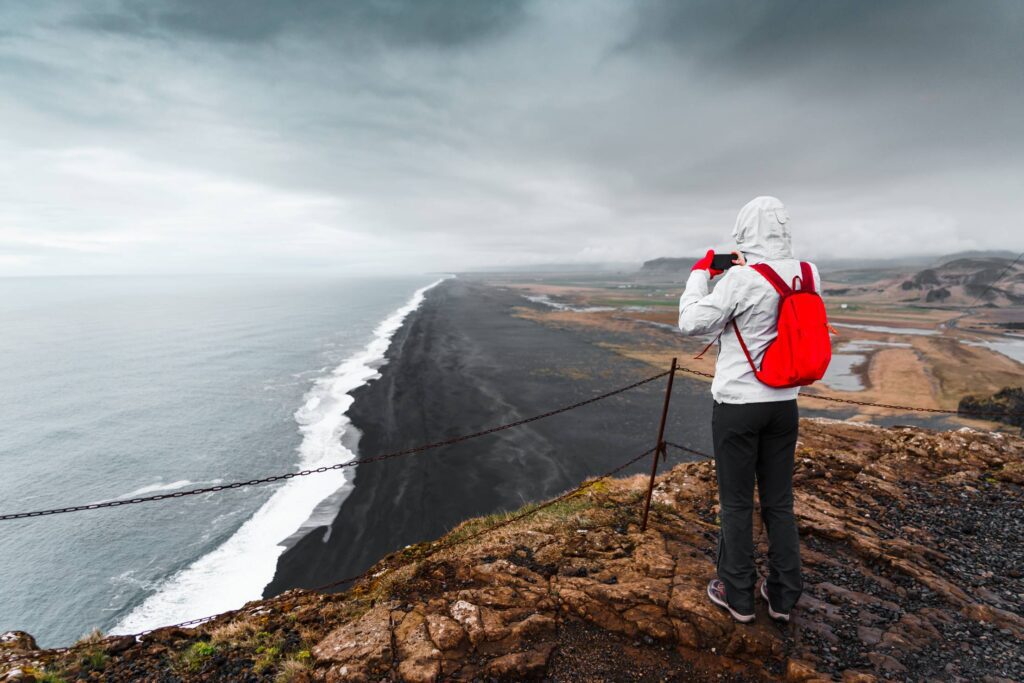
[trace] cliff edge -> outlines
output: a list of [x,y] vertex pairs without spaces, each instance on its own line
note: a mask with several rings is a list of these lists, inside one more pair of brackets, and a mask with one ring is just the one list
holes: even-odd
[[[480,534],[505,519],[502,515],[468,521],[437,542],[411,546],[384,559],[348,593],[328,595],[292,591],[189,630],[168,628],[139,637],[92,637],[65,651],[39,650],[29,635],[16,632],[0,636],[0,680],[307,681],[568,680],[825,681],[926,680],[1024,681],[1024,439],[968,430],[942,432],[810,419],[802,421],[796,468],[796,507],[804,557],[805,592],[789,626],[772,623],[761,603],[754,624],[737,625],[707,600],[704,589],[714,570],[717,507],[713,465],[706,462],[679,465],[659,477],[648,532],[638,531],[645,477],[600,481],[517,522]],[[757,541],[762,557],[767,551],[763,532]]]

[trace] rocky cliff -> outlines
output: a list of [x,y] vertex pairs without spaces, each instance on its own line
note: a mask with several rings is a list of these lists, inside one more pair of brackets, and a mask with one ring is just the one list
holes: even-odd
[[986,257],[965,257],[948,260],[932,267],[921,270],[892,287],[894,294],[900,301],[919,301],[925,303],[941,303],[951,305],[1019,305],[1024,302],[1024,268],[1014,258]]
[[0,636],[0,680],[304,681],[569,680],[825,681],[925,680],[1024,681],[1024,487],[1024,439],[967,430],[943,433],[804,419],[796,464],[796,508],[802,535],[806,588],[791,625],[770,622],[761,604],[755,624],[736,625],[706,599],[704,588],[714,571],[717,508],[713,466],[707,462],[679,465],[659,477],[648,532],[638,531],[644,477],[599,482],[520,521],[481,534],[503,520],[501,516],[468,521],[439,542],[413,546],[388,557],[347,594],[325,595],[292,592],[192,629],[162,629],[137,639],[90,637],[66,652],[38,650],[27,633]]

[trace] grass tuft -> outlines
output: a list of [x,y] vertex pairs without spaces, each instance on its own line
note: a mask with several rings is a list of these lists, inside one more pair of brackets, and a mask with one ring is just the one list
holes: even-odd
[[195,672],[201,670],[206,663],[218,650],[217,646],[209,642],[203,641],[193,643],[183,656],[183,663],[189,672]]

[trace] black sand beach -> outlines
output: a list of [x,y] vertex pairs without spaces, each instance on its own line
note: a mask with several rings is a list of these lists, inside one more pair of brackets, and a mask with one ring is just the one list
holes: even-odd
[[[450,447],[362,466],[357,470],[353,490],[342,505],[326,541],[327,526],[314,529],[281,556],[273,582],[264,590],[267,597],[295,587],[313,587],[363,571],[384,555],[405,545],[438,537],[468,517],[518,508],[527,502],[548,498],[615,466],[653,445],[664,391],[664,379],[576,411]],[[575,402],[656,373],[656,369],[596,345],[600,340],[552,328],[512,315],[513,306],[532,306],[519,293],[461,278],[446,281],[430,291],[420,309],[409,317],[395,336],[379,379],[358,390],[350,416],[362,435],[359,446],[360,457],[415,446],[523,418]],[[677,377],[667,438],[709,452],[711,398],[707,385],[682,376]],[[626,473],[648,471],[648,460]],[[669,464],[685,459],[673,451]]]
[[[515,306],[548,310],[525,299],[519,291],[462,277],[444,282],[428,292],[420,309],[409,316],[393,339],[380,378],[357,390],[349,415],[361,435],[357,448],[360,457],[413,447],[524,418],[573,403],[657,373],[658,368],[620,355],[608,347],[637,344],[636,334],[594,327],[559,328],[514,315]],[[546,499],[575,486],[587,477],[608,471],[654,444],[665,386],[663,379],[613,398],[531,424],[448,447],[361,466],[330,530],[322,525],[295,539],[279,560],[275,576],[263,594],[268,597],[294,587],[316,587],[363,571],[383,556],[406,545],[437,538],[468,517],[520,508],[524,503]],[[666,439],[711,453],[710,416],[712,402],[708,385],[682,374],[676,376]],[[940,429],[959,426],[946,418],[924,414],[873,416],[875,424],[909,424]],[[857,414],[855,410],[817,410],[810,399],[801,403],[801,416],[845,419]],[[670,348],[679,342],[681,358],[688,353],[672,330],[650,327],[644,329]],[[669,465],[693,458],[670,448]],[[649,471],[647,459],[624,474]]]

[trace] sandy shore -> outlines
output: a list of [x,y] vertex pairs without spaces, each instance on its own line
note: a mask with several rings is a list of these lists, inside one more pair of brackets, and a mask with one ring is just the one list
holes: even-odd
[[[610,332],[587,336],[545,325],[513,314],[525,302],[519,292],[461,278],[444,282],[428,293],[420,310],[410,316],[394,338],[379,379],[360,389],[350,414],[360,433],[360,457],[417,445],[523,418],[583,399],[658,372],[645,362],[625,358],[610,347],[629,341]],[[654,444],[665,383],[661,381],[570,413],[458,445],[359,467],[351,494],[344,501],[331,527],[315,528],[281,556],[273,582],[264,591],[269,596],[294,587],[314,587],[364,570],[385,554],[414,542],[438,537],[467,517],[518,508],[525,502],[548,498],[616,465]],[[711,400],[705,383],[677,376],[668,437],[709,453]],[[645,471],[648,463],[639,463],[634,471]],[[674,452],[669,463],[684,459]]]

